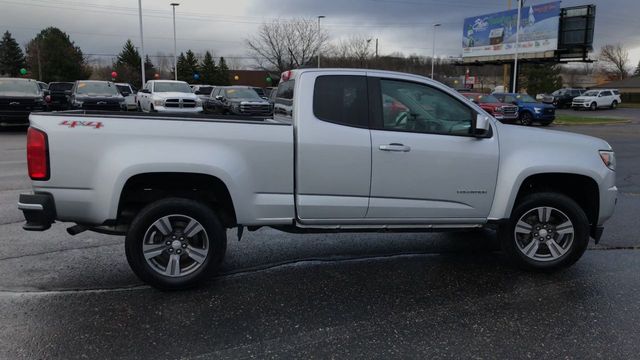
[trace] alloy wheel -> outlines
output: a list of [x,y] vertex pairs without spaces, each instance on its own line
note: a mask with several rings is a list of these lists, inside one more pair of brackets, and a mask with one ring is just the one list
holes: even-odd
[[573,243],[575,230],[572,222],[566,214],[556,208],[550,207],[538,207],[528,211],[522,215],[516,224],[514,232],[514,236],[517,247],[521,253],[533,260],[544,262],[557,260],[565,255],[570,249]]

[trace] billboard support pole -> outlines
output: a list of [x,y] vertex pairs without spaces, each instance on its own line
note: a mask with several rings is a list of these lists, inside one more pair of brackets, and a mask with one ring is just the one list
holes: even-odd
[[519,42],[520,22],[521,14],[522,0],[518,0],[518,6],[516,26],[516,33],[515,52],[514,57],[513,82],[513,92],[515,93],[519,90],[517,89],[518,67],[518,60]]
[[[503,89],[505,90],[508,88],[509,84],[509,78],[508,80],[509,74],[509,66],[508,64],[504,64],[503,67]],[[510,0],[508,0],[508,10],[511,10],[512,5],[512,1]]]

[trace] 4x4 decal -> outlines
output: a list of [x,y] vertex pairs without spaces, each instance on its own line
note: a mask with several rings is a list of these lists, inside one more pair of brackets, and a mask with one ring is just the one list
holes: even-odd
[[105,126],[103,124],[102,122],[90,121],[74,121],[64,120],[58,125],[64,126],[68,126],[69,128],[84,127],[92,127],[96,129],[99,129]]

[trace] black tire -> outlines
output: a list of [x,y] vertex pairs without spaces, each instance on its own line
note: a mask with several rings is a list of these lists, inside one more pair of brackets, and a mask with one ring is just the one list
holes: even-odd
[[138,112],[142,112],[143,111],[141,106],[140,102],[137,102],[137,110]]
[[618,104],[618,102],[614,100],[611,105],[610,108],[612,109],[616,109]]
[[520,119],[519,118],[521,125],[526,126],[531,126],[533,123],[533,117],[531,113],[527,111],[526,111],[522,113],[521,112]]
[[[584,211],[574,200],[562,194],[547,192],[528,195],[519,202],[513,211],[511,217],[506,224],[500,228],[499,235],[502,248],[512,262],[522,269],[533,271],[552,271],[567,267],[575,263],[584,253],[589,243],[589,221]],[[540,261],[530,258],[519,249],[515,232],[517,224],[521,217],[534,209],[542,207],[551,207],[561,211],[571,221],[574,231],[572,241],[564,254],[554,260]],[[543,246],[537,251],[544,251],[547,245]],[[530,241],[539,241],[534,238]]]
[[598,107],[597,108],[597,103],[593,102],[590,105],[589,109],[592,111],[596,111]]
[[[226,232],[213,210],[201,203],[193,200],[181,198],[168,198],[151,203],[140,211],[133,220],[126,236],[125,243],[126,256],[129,264],[134,273],[145,283],[162,290],[174,290],[192,287],[206,279],[218,269],[226,251]],[[206,236],[208,245],[206,255],[195,269],[183,276],[171,276],[160,274],[159,270],[153,268],[145,258],[143,247],[145,236],[151,229],[156,221],[166,216],[177,217],[184,216],[196,220],[202,227],[203,231],[197,233]],[[178,262],[179,267],[184,257],[186,263],[196,263],[185,249]],[[163,246],[166,240],[170,243],[169,235],[157,234],[162,240],[155,244]],[[170,257],[169,250],[170,246],[166,246],[166,250],[158,257]],[[174,227],[171,234],[180,233],[181,229]],[[180,253],[179,247],[173,255]]]

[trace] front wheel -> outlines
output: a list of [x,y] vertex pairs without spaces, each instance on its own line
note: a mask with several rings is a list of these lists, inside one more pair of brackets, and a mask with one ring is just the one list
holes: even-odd
[[596,111],[597,109],[597,104],[594,102],[590,104],[590,110],[592,111]]
[[589,224],[586,214],[575,201],[564,195],[557,193],[539,193],[526,196],[514,210],[511,217],[506,225],[500,229],[500,241],[505,252],[516,265],[527,270],[550,271],[569,266],[576,262],[584,253],[587,247],[589,239]]
[[531,126],[533,122],[533,116],[528,112],[523,112],[520,116],[520,123],[525,126]]
[[205,279],[217,269],[224,256],[226,249],[226,233],[213,211],[205,205],[194,200],[179,198],[168,198],[151,203],[139,212],[132,222],[125,240],[125,247],[128,263],[136,275],[144,282],[159,289],[172,290],[192,287]]

